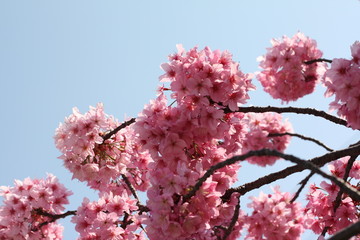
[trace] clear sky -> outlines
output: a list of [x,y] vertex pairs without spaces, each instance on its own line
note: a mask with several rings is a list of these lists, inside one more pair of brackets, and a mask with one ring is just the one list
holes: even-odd
[[[284,0],[262,1],[258,0],[246,1],[233,0],[215,1],[211,0],[177,1],[125,1],[64,0],[60,1],[38,0],[1,0],[0,5],[0,79],[1,129],[0,148],[1,154],[0,185],[12,185],[14,179],[35,178],[45,177],[47,172],[55,174],[63,184],[74,192],[67,210],[75,210],[85,196],[95,199],[95,193],[76,180],[71,181],[71,175],[57,158],[60,154],[54,146],[53,136],[55,129],[71,112],[72,107],[76,106],[84,113],[90,106],[103,101],[106,113],[114,115],[122,122],[126,116],[135,117],[154,96],[162,70],[158,66],[167,60],[167,55],[176,51],[175,44],[182,43],[187,50],[196,45],[200,47],[209,46],[213,49],[229,50],[240,64],[242,71],[246,73],[258,71],[256,58],[265,53],[265,48],[270,46],[270,39],[286,35],[291,36],[299,30],[317,40],[319,48],[323,50],[325,58],[350,57],[350,44],[360,39],[360,0],[312,0],[292,1]],[[318,138],[335,149],[345,147],[359,138],[360,134],[328,123],[324,120],[287,114],[296,132]],[[287,152],[306,159],[324,153],[323,150],[312,144],[294,140]],[[317,93],[291,105],[327,110],[330,99],[323,99],[324,88],[318,86]],[[262,174],[284,168],[285,164],[280,163],[272,168],[264,169],[254,167],[239,173],[240,184],[254,179]],[[275,101],[262,92],[262,87],[254,80],[259,89],[251,95],[250,106],[281,105],[280,101]],[[296,191],[301,176],[278,182],[283,190]],[[65,227],[65,239],[76,239],[76,233],[68,219],[64,221]],[[267,185],[262,191],[270,191]]]

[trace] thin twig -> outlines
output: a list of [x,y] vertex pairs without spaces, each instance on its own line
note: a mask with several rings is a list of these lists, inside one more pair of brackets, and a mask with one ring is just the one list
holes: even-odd
[[130,125],[136,121],[136,119],[134,118],[129,119],[131,120],[126,121],[120,125],[116,128],[105,135],[103,137],[103,142],[104,142],[110,138],[111,138],[111,136],[115,134],[122,129]]
[[139,203],[140,201],[135,189],[127,177],[123,174],[121,174],[121,176],[128,187],[132,194],[135,198],[136,199],[137,199]]
[[34,209],[35,213],[39,215],[48,217],[51,219],[48,221],[43,222],[36,227],[36,228],[30,230],[34,231],[38,231],[42,227],[50,223],[54,222],[59,219],[64,218],[71,215],[76,215],[77,211],[76,210],[70,211],[64,212],[66,213],[58,214],[52,214],[43,210],[42,208],[38,208]]
[[318,62],[323,62],[332,63],[332,60],[322,58],[318,58],[320,59],[317,59],[306,61],[303,63],[308,65]]
[[239,112],[247,113],[248,112],[253,112],[260,113],[267,112],[288,113],[304,114],[311,115],[323,118],[332,122],[341,125],[346,126],[348,125],[346,121],[342,119],[329,114],[323,111],[321,111],[311,108],[307,108],[285,107],[278,107],[269,106],[265,107],[241,107],[236,111],[232,111],[227,107],[224,108],[224,113]]
[[[357,157],[358,156],[352,156],[348,161],[343,178],[344,181],[346,182],[349,176],[351,168],[352,168],[353,164],[355,161]],[[334,214],[339,206],[340,206],[342,194],[343,194],[343,189],[340,189],[334,202],[334,207],[333,205]]]
[[294,133],[284,132],[286,133],[271,133],[267,136],[270,137],[274,137],[287,135],[295,137],[297,137],[304,140],[311,141],[317,144],[325,149],[330,152],[334,151],[334,150],[328,147],[324,144],[318,140],[310,137],[305,136],[300,134]]
[[298,197],[305,186],[309,180],[314,174],[314,173],[312,170],[309,175],[300,182],[299,184],[301,184],[300,188],[298,190],[295,194],[293,198],[291,199],[290,203],[293,203]]
[[[358,156],[351,156],[351,157],[348,161],[343,178],[344,182],[346,182],[349,176],[351,168],[352,168],[353,164],[357,157]],[[341,204],[342,196],[344,192],[344,190],[340,188],[338,193],[337,194],[335,201],[333,203],[333,211],[335,215],[336,211],[340,205]],[[325,226],[321,234],[322,236],[326,236],[325,235],[329,228],[329,226]]]
[[126,185],[127,185],[135,199],[137,200],[137,205],[139,209],[139,214],[143,213],[144,212],[148,212],[151,210],[146,206],[141,204],[140,200],[135,189],[128,178],[128,177],[123,174],[121,175]]
[[240,207],[240,194],[238,197],[238,202],[236,206],[235,207],[233,216],[229,225],[226,229],[223,237],[223,240],[226,240],[231,233],[239,217]]

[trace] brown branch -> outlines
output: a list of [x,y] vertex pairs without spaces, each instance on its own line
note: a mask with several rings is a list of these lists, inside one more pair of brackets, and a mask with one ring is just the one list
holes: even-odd
[[265,150],[265,155],[267,151],[267,154],[280,157],[286,160],[290,161],[299,165],[303,165],[306,169],[309,169],[325,178],[326,178],[333,182],[337,185],[355,201],[360,201],[360,192],[356,189],[351,186],[351,185],[347,184],[344,180],[337,177],[333,175],[330,175],[321,170],[319,167],[308,161],[304,160],[303,160],[292,155],[286,154],[281,153],[274,150]]
[[[349,176],[351,168],[352,168],[353,164],[357,157],[358,156],[352,156],[349,160],[347,164],[343,178],[344,182],[346,182]],[[344,190],[340,188],[338,193],[337,194],[335,201],[333,203],[333,209],[335,215],[336,211],[340,205],[341,204],[342,196],[344,192]],[[329,228],[329,226],[325,226],[321,234],[322,236],[326,236],[325,235]]]
[[284,133],[271,133],[267,136],[270,137],[274,137],[287,135],[295,137],[297,137],[304,140],[311,141],[317,144],[325,149],[330,152],[334,151],[334,150],[328,147],[324,144],[318,140],[310,137],[307,137],[303,135],[295,133],[290,133],[286,132]]
[[349,239],[353,236],[355,236],[358,234],[360,234],[360,221],[357,222],[339,231],[334,235],[327,240],[340,240]]
[[223,238],[223,240],[226,240],[231,233],[239,217],[240,207],[240,196],[238,196],[238,202],[236,206],[235,207],[234,213],[230,223],[228,227],[226,228]]
[[76,215],[77,211],[76,210],[70,211],[64,212],[66,213],[58,214],[52,214],[45,211],[41,208],[38,208],[34,209],[35,213],[39,215],[48,217],[51,219],[48,221],[42,222],[40,225],[35,228],[30,230],[35,231],[37,231],[42,227],[50,223],[54,222],[59,219],[64,218],[71,215]]
[[[284,169],[280,171],[267,175],[256,180],[245,184],[236,188],[229,188],[226,192],[222,197],[223,201],[227,201],[230,197],[233,192],[239,192],[242,196],[248,192],[261,187],[265,185],[269,184],[280,179],[286,178],[288,176],[294,173],[303,171],[305,168],[299,165],[295,165]],[[321,167],[327,163],[345,156],[356,156],[360,154],[360,149],[358,145],[352,145],[351,147],[344,149],[325,154],[325,155],[311,159],[310,162],[320,167]]]
[[[274,173],[263,177],[253,182],[244,185],[234,189],[228,189],[222,198],[225,202],[230,197],[233,192],[238,192],[242,195],[249,191],[270,183],[279,179],[284,178],[296,172],[299,172],[309,168],[309,165],[310,164],[320,167],[329,162],[345,156],[351,156],[360,154],[360,146],[356,145],[355,146],[340,150],[325,154],[319,157],[314,158],[309,161],[305,161],[308,165],[304,164],[299,164],[285,169],[279,172]],[[283,158],[287,160],[296,159],[300,159],[290,155],[281,153],[274,150],[264,149],[257,151],[251,151],[245,154],[233,157],[210,167],[185,196],[183,196],[183,202],[188,201],[199,189],[203,183],[209,177],[217,170],[221,168],[235,163],[246,159],[253,156],[277,156]]]
[[146,206],[141,204],[140,200],[137,194],[135,189],[128,178],[123,174],[121,175],[125,183],[130,190],[132,194],[137,201],[137,204],[136,204],[139,209],[139,214],[142,214],[144,212],[148,212],[151,210]]
[[[352,156],[348,161],[343,178],[344,181],[346,182],[349,176],[351,168],[352,168],[353,164],[355,161],[357,157],[358,156]],[[341,197],[343,193],[343,189],[340,189],[335,200],[333,208],[335,213],[337,209],[340,205],[341,201]]]
[[309,180],[314,174],[314,173],[312,170],[309,175],[300,182],[299,184],[301,184],[300,188],[298,190],[295,194],[293,198],[291,199],[290,203],[293,203],[299,196],[301,192]]
[[346,121],[342,119],[329,114],[323,111],[321,111],[311,108],[307,108],[285,107],[278,107],[268,106],[266,107],[241,107],[236,111],[232,111],[227,107],[224,108],[224,113],[239,112],[247,113],[248,112],[264,113],[265,112],[287,113],[305,114],[320,117],[340,125],[346,126],[348,125]]
[[138,200],[139,203],[139,198],[137,194],[135,189],[127,177],[123,174],[121,174],[121,176],[129,189],[134,197],[136,197],[134,198]]
[[104,142],[110,138],[119,131],[124,128],[130,125],[136,121],[136,119],[134,118],[129,119],[131,120],[126,121],[120,125],[116,128],[105,135],[103,137],[103,142]]
[[309,65],[317,62],[323,62],[332,63],[332,60],[321,58],[317,59],[315,59],[307,61],[306,61],[303,63]]

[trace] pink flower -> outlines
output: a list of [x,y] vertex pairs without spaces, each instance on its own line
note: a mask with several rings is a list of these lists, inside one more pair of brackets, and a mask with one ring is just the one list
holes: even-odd
[[218,50],[212,51],[209,47],[205,47],[202,51],[198,51],[196,47],[187,52],[178,44],[178,53],[168,57],[171,62],[162,64],[161,67],[166,73],[160,77],[160,81],[171,81],[170,87],[173,92],[171,96],[180,104],[188,98],[194,96],[202,98],[208,98],[218,103],[228,106],[232,110],[236,110],[239,104],[244,104],[249,97],[247,92],[255,88],[251,83],[251,75],[244,74],[238,70],[239,64],[232,61],[230,53],[226,51],[222,52]]
[[294,101],[303,96],[312,93],[316,85],[322,77],[325,70],[325,65],[322,63],[305,64],[304,62],[316,59],[321,58],[322,52],[317,48],[315,40],[310,39],[299,32],[290,38],[283,36],[282,40],[272,40],[272,47],[267,49],[268,50],[266,55],[258,58],[260,62],[260,66],[263,70],[257,74],[257,78],[263,86],[265,91],[269,93],[274,99],[280,99],[285,102]]
[[326,96],[330,96],[335,95],[335,100],[330,104],[331,108],[337,110],[337,114],[345,119],[348,123],[349,127],[356,129],[360,129],[360,94],[359,90],[360,82],[360,67],[359,62],[360,56],[359,52],[360,46],[360,42],[357,41],[351,46],[352,60],[342,59],[333,59],[331,67],[326,73],[326,78],[324,82],[325,86],[327,87]]
[[[244,141],[242,145],[244,154],[249,151],[264,149],[264,148],[278,150],[276,151],[282,152],[285,150],[290,141],[290,135],[278,136],[269,136],[269,134],[275,134],[290,133],[292,132],[292,128],[289,122],[286,121],[282,122],[282,118],[280,114],[274,113],[248,113],[244,119],[243,122],[247,129],[247,133]],[[251,163],[257,164],[261,166],[271,165],[274,164],[278,157],[271,156],[267,156],[257,157],[256,156],[246,159]]]
[[63,205],[68,203],[68,198],[72,193],[65,188],[62,184],[60,184],[55,176],[48,174],[47,179],[33,179],[27,178],[23,181],[15,180],[15,187],[1,187],[4,199],[3,201],[4,205],[0,207],[0,239],[45,239],[41,236],[46,236],[46,239],[53,240],[62,239],[62,235],[63,227],[57,224],[56,222],[48,224],[42,225],[45,222],[50,222],[51,218],[43,215],[41,212],[45,212],[49,214],[60,214],[64,209]]
[[320,185],[322,189],[313,184],[308,195],[307,194],[308,203],[304,211],[306,215],[305,227],[313,231],[319,235],[326,226],[328,229],[327,233],[331,235],[353,223],[358,222],[357,207],[358,203],[356,203],[349,197],[342,196],[339,207],[334,212],[334,202],[338,195],[339,189],[335,184],[329,184],[323,181]]
[[261,193],[258,198],[252,196],[252,202],[247,206],[253,208],[253,213],[246,218],[248,234],[245,239],[300,239],[300,234],[304,231],[303,224],[304,220],[301,207],[299,203],[291,203],[290,201],[292,196],[288,193],[281,193],[278,187],[274,189],[274,194],[267,194]]

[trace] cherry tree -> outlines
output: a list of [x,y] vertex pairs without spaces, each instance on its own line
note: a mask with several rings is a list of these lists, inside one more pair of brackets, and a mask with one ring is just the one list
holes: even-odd
[[[360,194],[359,190],[360,162],[356,160],[360,152],[360,143],[356,142],[343,149],[331,149],[315,138],[295,133],[290,122],[282,117],[282,113],[307,114],[356,131],[360,128],[360,42],[356,41],[351,47],[351,59],[325,59],[314,41],[300,32],[292,36],[274,40],[263,56],[259,57],[260,72],[253,74],[243,73],[229,52],[205,48],[200,50],[196,47],[186,51],[181,45],[177,45],[177,52],[169,56],[169,61],[160,66],[164,71],[156,98],[150,101],[137,117],[120,122],[114,117],[106,114],[101,103],[82,114],[77,108],[57,127],[54,138],[56,146],[62,154],[59,158],[75,179],[84,182],[98,193],[98,199],[94,202],[85,197],[78,209],[65,211],[65,206],[71,193],[51,173],[44,179],[33,179],[15,180],[14,186],[1,186],[0,191],[4,202],[0,209],[0,239],[62,239],[62,227],[56,220],[70,216],[81,239],[236,239],[241,236],[246,239],[300,239],[305,230],[311,230],[322,239],[329,235],[331,239],[360,239]],[[313,93],[317,84],[323,84],[327,89],[325,97],[336,96],[330,107],[338,116],[311,108],[243,106],[253,101],[247,93],[256,89],[252,82],[254,78],[261,82],[265,92],[285,103],[293,102],[306,95]],[[290,161],[293,165],[237,187],[238,173],[243,161],[263,167],[272,165],[281,160]],[[305,170],[310,170],[310,174],[304,175],[297,192],[282,192],[279,186],[273,186],[271,192],[251,196],[249,205],[242,205],[242,196],[263,186]],[[315,144],[329,152],[310,159],[303,159],[285,152],[291,138],[299,138]],[[324,180],[307,186],[313,175],[320,175]],[[148,199],[144,203],[138,196],[138,192],[146,192]],[[302,192],[306,192],[304,200],[306,205],[300,203],[299,197]]]

